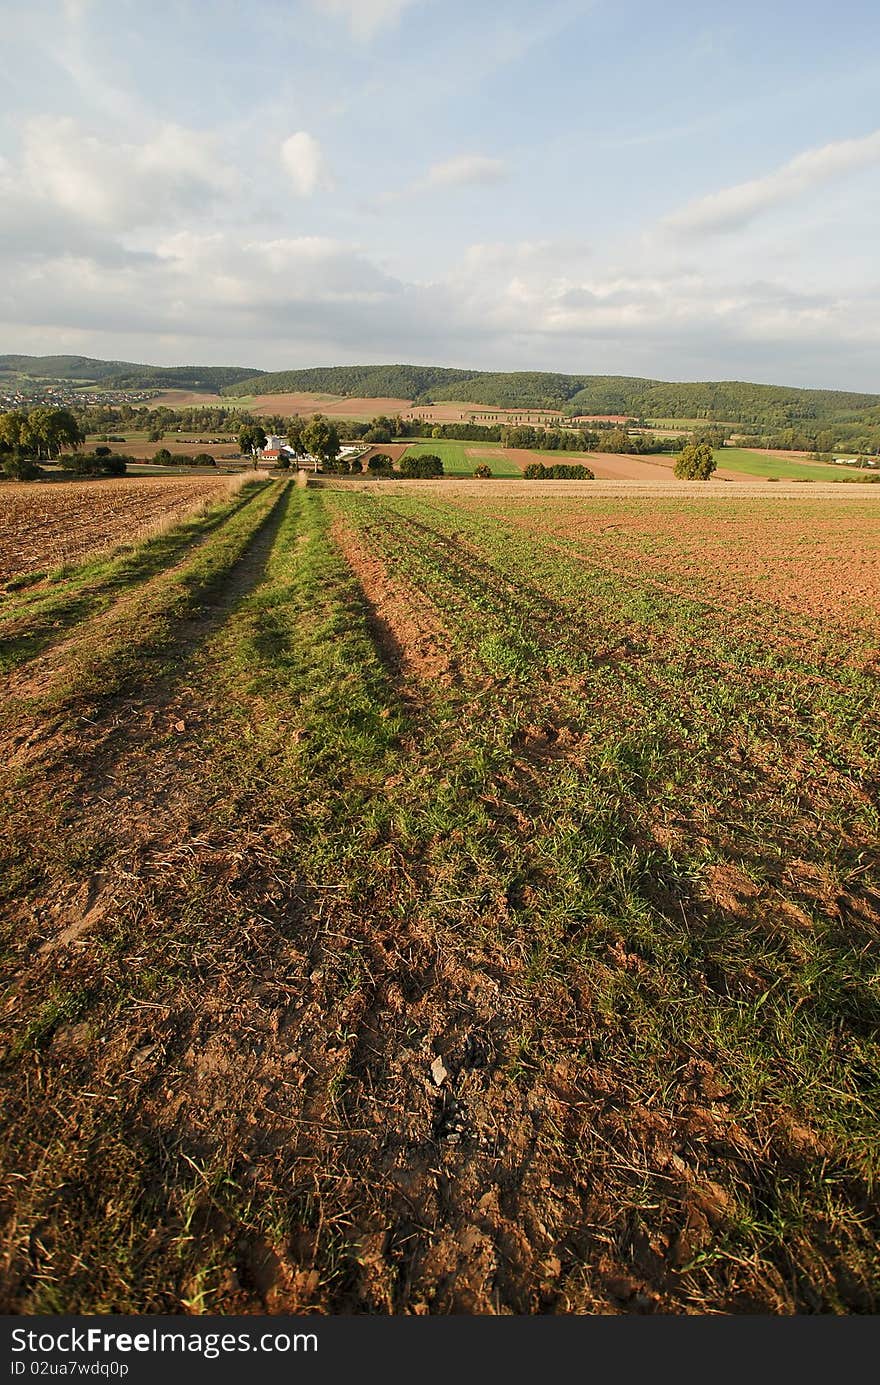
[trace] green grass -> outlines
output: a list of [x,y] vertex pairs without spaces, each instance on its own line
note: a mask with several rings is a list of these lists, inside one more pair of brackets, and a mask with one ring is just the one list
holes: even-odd
[[[472,476],[475,468],[481,464],[481,454],[500,450],[500,444],[483,444],[441,439],[426,439],[411,443],[407,448],[405,455],[418,456],[429,454],[441,456],[445,474],[452,476]],[[485,463],[496,477],[516,477],[521,475],[521,470],[513,463],[501,457],[489,455],[485,457]]]
[[798,462],[738,448],[725,447],[715,452],[717,465],[721,468],[768,479],[807,481],[848,481],[863,482],[878,474],[872,471],[810,462]]

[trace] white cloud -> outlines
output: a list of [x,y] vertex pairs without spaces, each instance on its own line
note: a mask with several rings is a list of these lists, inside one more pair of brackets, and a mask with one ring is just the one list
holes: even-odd
[[320,10],[332,16],[338,16],[347,21],[354,37],[360,41],[368,41],[383,27],[397,23],[403,12],[418,0],[312,0],[313,4]]
[[85,18],[92,0],[62,0],[62,5],[65,16],[69,23],[73,24],[77,24]]
[[693,201],[682,210],[665,218],[663,225],[674,232],[697,235],[718,233],[738,229],[763,211],[786,203],[811,189],[852,171],[880,163],[880,130],[863,137],[833,142],[800,154],[774,171],[760,178],[738,184]]
[[303,130],[289,135],[282,143],[280,151],[281,162],[289,177],[297,194],[302,197],[310,197],[321,187],[330,187],[332,183],[320,145],[312,135]]
[[141,144],[117,143],[87,133],[70,117],[38,117],[25,124],[22,157],[19,173],[11,175],[20,196],[35,207],[46,204],[82,223],[120,231],[166,221],[183,213],[196,211],[217,197],[234,192],[238,176],[219,156],[215,137],[174,125],[164,125],[153,138]]
[[475,154],[466,154],[432,165],[422,183],[423,186],[446,187],[460,185],[490,185],[504,180],[508,173],[507,165],[501,159]]

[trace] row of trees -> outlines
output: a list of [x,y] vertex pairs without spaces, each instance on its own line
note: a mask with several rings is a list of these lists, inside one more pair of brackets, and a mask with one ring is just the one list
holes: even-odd
[[20,481],[29,481],[40,474],[40,461],[51,461],[60,456],[65,447],[79,448],[85,439],[70,409],[52,409],[41,404],[37,409],[28,410],[14,409],[0,415],[0,461],[7,476],[13,476]]
[[19,479],[30,479],[39,474],[39,462],[58,458],[64,449],[78,449],[84,440],[84,436],[72,412],[65,408],[39,406],[28,411],[14,410],[0,414],[0,461],[6,474]]

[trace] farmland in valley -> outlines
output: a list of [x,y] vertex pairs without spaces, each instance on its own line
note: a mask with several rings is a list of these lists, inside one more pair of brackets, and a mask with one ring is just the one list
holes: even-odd
[[[303,490],[284,481],[254,482],[141,544],[5,593],[0,604],[4,1005],[0,1155],[4,1239],[0,1293],[5,1311],[532,1313],[877,1311],[880,1305],[878,1063],[880,487],[660,485],[642,495],[632,485],[344,481]],[[71,516],[69,541],[101,511]]]

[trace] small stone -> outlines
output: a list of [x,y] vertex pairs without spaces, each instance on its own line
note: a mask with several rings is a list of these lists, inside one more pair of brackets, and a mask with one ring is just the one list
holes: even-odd
[[448,1072],[444,1064],[442,1057],[438,1056],[431,1065],[431,1071],[434,1082],[438,1087],[442,1087],[448,1076]]

